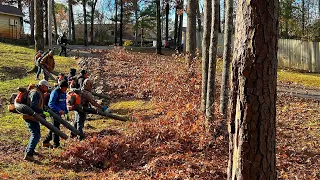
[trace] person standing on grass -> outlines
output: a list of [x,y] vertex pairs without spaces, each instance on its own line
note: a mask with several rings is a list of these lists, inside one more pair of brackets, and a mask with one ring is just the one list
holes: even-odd
[[63,35],[60,39],[60,42],[59,43],[61,47],[61,52],[60,50],[59,55],[60,57],[63,52],[64,52],[66,58],[67,56],[66,48],[67,49],[66,47],[68,42],[68,40],[66,34],[67,33],[63,33]]
[[[33,89],[29,89],[28,100],[28,104],[31,108],[34,111],[44,118],[49,115],[48,114],[48,113],[43,111],[44,99],[44,94],[47,93],[49,87],[50,89],[49,83],[45,80],[41,80]],[[40,139],[40,126],[39,122],[35,120],[32,116],[24,115],[23,114],[23,119],[24,119],[31,135],[26,149],[25,152],[24,160],[30,161],[34,161],[34,159],[33,155],[35,155],[35,149]],[[28,87],[32,87],[34,86],[30,86]]]
[[39,76],[41,72],[41,68],[38,63],[38,59],[42,56],[43,51],[41,50],[39,50],[35,56],[34,59],[35,65],[38,69],[36,75],[36,80],[40,79],[39,78]]
[[[96,102],[91,92],[92,91],[93,83],[90,79],[85,79],[83,83],[83,87],[81,89],[81,106],[85,107],[89,107],[91,105],[101,109],[101,110],[106,111],[107,111],[108,107],[107,106],[103,106]],[[75,111],[75,115],[74,126],[80,133],[79,140],[83,140],[85,137],[83,131],[83,129],[87,114],[85,112],[81,112]],[[75,134],[71,132],[71,137],[75,137],[76,136]]]
[[[59,86],[51,92],[49,101],[48,106],[51,110],[52,110],[57,114],[61,116],[66,114],[68,113],[66,101],[66,92],[68,87],[68,83],[66,80],[62,80],[59,84]],[[48,134],[43,142],[43,146],[51,148],[51,147],[56,148],[58,148],[60,145],[60,137],[54,133],[50,130]],[[60,130],[60,123],[52,119],[52,124]],[[53,147],[50,143],[51,140],[53,140]]]
[[[40,62],[40,65],[44,66],[42,67],[45,68],[49,73],[53,72],[53,71],[55,67],[55,61],[53,55],[53,51],[51,51],[45,56],[44,56]],[[49,76],[44,72],[44,79],[48,81]]]

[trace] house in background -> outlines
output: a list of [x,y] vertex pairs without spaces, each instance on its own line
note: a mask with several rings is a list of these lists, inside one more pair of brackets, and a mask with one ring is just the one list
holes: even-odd
[[[115,24],[94,24],[94,33],[95,41],[98,42],[105,42],[114,43],[115,35]],[[135,33],[132,24],[125,24],[123,30],[123,42],[129,40],[134,42],[135,38]],[[156,39],[156,33],[152,30],[147,29],[149,30],[144,30],[143,35],[144,39],[142,40],[145,42],[151,42]],[[83,24],[77,24],[75,25],[76,39],[82,39],[83,41],[84,31]],[[141,29],[139,29],[138,32],[139,33],[137,39],[140,44],[141,40]],[[87,27],[88,29],[88,41],[90,42],[90,25],[89,23]],[[119,32],[116,32],[118,33],[117,36],[119,40]],[[118,26],[118,31],[119,31],[119,24]]]
[[23,25],[22,27],[23,16],[24,16],[21,10],[15,7],[6,5],[0,5],[0,38],[4,38],[19,39],[23,33]]

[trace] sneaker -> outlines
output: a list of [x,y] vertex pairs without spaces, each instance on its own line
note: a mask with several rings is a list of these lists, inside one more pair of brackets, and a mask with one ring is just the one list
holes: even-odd
[[41,154],[38,152],[34,151],[33,155],[39,156]]
[[33,156],[25,155],[24,158],[24,160],[32,162],[32,161],[36,161],[35,160]]
[[43,147],[52,148],[54,148],[52,147],[54,146],[49,143],[47,143],[43,142]]

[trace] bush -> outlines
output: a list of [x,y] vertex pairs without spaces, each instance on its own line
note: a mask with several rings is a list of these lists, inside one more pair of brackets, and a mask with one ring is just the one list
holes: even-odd
[[17,45],[26,46],[33,45],[34,43],[33,39],[32,41],[30,37],[26,36],[27,37],[22,37],[19,39],[15,39],[0,37],[0,42],[6,43],[8,44]]
[[130,40],[126,41],[125,41],[123,45],[124,46],[132,46],[133,44],[134,43]]

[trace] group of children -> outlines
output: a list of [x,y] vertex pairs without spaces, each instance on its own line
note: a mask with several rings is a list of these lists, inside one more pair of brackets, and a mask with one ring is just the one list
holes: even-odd
[[[103,106],[97,103],[91,92],[93,87],[93,82],[89,78],[88,72],[86,70],[82,70],[78,76],[76,74],[76,69],[70,69],[70,73],[66,76],[62,72],[58,76],[57,81],[52,89],[49,84],[48,79],[44,79],[40,81],[36,86],[32,86],[33,89],[29,88],[28,100],[28,104],[32,109],[34,111],[44,118],[51,117],[49,113],[45,111],[47,107],[49,108],[61,117],[64,116],[68,116],[67,99],[67,91],[70,87],[70,91],[77,90],[80,92],[81,98],[81,106],[86,107],[93,106],[102,110],[105,111],[107,110],[107,106]],[[40,126],[39,122],[35,120],[32,116],[23,115],[23,119],[24,119],[29,130],[31,135],[25,153],[24,159],[30,161],[35,161],[33,156],[39,154],[34,151],[40,139]],[[85,137],[83,131],[84,123],[87,116],[87,112],[78,111],[74,111],[75,117],[73,125],[80,133],[79,140],[83,140]],[[52,148],[56,148],[60,147],[60,140],[59,136],[54,133],[50,130],[46,136],[43,142],[44,147]],[[52,124],[60,130],[60,123],[52,118],[51,119]],[[72,137],[77,137],[73,132],[69,135]],[[47,68],[45,65],[40,68]],[[53,145],[49,142],[53,140]],[[47,77],[44,72],[44,77]],[[53,91],[49,92],[51,88]]]

